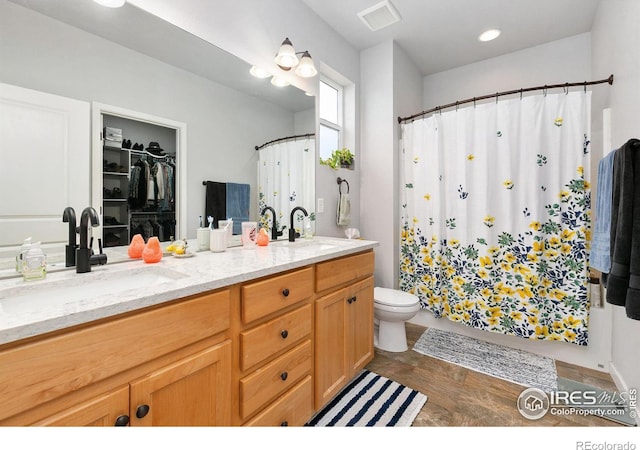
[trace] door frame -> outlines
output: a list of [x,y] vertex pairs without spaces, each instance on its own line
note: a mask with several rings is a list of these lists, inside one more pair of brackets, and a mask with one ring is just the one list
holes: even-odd
[[[103,182],[102,173],[103,169],[102,146],[102,115],[105,114],[147,123],[173,129],[176,131],[176,143],[175,141],[177,169],[175,177],[178,194],[175,199],[176,230],[175,237],[187,236],[187,139],[187,127],[186,123],[120,107],[96,102],[91,102],[91,204],[97,212],[101,212],[103,197]],[[100,227],[96,231],[100,237],[102,234],[102,219]]]

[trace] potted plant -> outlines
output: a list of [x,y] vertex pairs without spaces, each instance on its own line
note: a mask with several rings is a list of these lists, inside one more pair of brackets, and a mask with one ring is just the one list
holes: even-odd
[[336,169],[340,167],[345,168],[352,168],[354,161],[354,156],[352,152],[347,148],[343,148],[334,150],[329,158],[323,160],[321,157],[320,164],[327,165],[332,168]]

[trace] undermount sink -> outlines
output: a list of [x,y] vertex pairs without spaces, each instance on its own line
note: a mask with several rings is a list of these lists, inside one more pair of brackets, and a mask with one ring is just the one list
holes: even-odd
[[279,245],[296,249],[300,249],[318,251],[326,251],[335,250],[340,248],[340,243],[333,243],[326,241],[321,241],[313,239],[308,239],[300,238],[294,242],[286,241],[277,241],[277,245]]
[[159,267],[144,267],[139,269],[111,271],[107,270],[93,272],[86,274],[81,274],[69,279],[52,281],[47,280],[27,282],[19,286],[4,289],[0,291],[0,311],[7,313],[16,313],[24,311],[26,306],[30,310],[41,310],[99,297],[107,297],[142,288],[175,281],[188,276],[187,274]]

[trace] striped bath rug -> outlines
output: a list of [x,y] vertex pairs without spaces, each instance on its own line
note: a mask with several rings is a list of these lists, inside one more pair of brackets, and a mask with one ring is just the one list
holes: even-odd
[[427,400],[427,396],[396,382],[365,369],[331,401],[308,422],[307,426],[323,427],[328,426],[368,426],[387,427],[410,426]]
[[482,373],[527,387],[536,387],[548,393],[557,390],[557,373],[554,359],[484,341],[451,332],[436,329],[428,328],[414,345],[413,350],[419,353],[461,366],[474,371]]

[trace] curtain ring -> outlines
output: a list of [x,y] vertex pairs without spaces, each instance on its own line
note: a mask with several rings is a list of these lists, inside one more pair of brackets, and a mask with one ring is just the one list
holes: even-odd
[[459,101],[456,101],[455,108],[456,106],[456,112],[458,111],[459,105]]
[[546,97],[547,95],[547,85],[545,85],[543,89],[543,96]]
[[520,92],[520,100],[522,100],[523,94],[523,90],[521,87]]
[[584,84],[584,93],[588,92],[587,91],[587,81],[585,81]]
[[495,96],[496,98],[496,104],[498,104],[499,92],[497,92]]
[[474,109],[476,106],[476,97],[473,97]]

